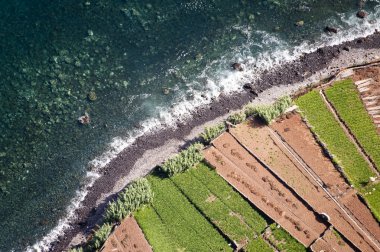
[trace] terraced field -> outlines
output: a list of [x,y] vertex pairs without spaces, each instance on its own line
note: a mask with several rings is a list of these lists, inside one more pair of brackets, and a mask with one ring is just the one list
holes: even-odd
[[364,159],[358,152],[354,144],[348,139],[343,130],[325,105],[322,98],[318,92],[319,91],[311,91],[311,92],[297,99],[296,102],[305,118],[311,126],[313,131],[317,134],[321,141],[327,145],[327,149],[334,155],[335,161],[343,167],[345,173],[353,185],[358,188],[361,188],[369,182],[369,178],[375,176],[374,172],[368,167],[368,165]]
[[365,151],[373,161],[377,169],[380,169],[380,136],[377,132],[377,128],[373,122],[360,98],[360,96],[356,86],[351,79],[337,82],[326,90],[326,94],[341,118],[349,128]]

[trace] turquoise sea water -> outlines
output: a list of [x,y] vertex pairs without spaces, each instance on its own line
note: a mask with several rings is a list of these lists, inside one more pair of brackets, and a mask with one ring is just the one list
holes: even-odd
[[[371,15],[365,20],[359,20],[354,16],[358,8],[357,1],[349,0],[270,0],[266,1],[232,0],[138,0],[16,0],[12,1],[0,0],[0,227],[0,251],[23,250],[44,238],[44,246],[54,238],[53,228],[66,226],[57,222],[67,215],[69,206],[89,181],[89,170],[93,169],[94,174],[134,136],[155,128],[161,123],[169,123],[219,94],[237,91],[245,80],[256,78],[261,71],[272,67],[321,45],[344,41],[372,31],[380,24],[367,22],[378,17],[378,1],[367,1],[365,8]],[[228,66],[236,61],[245,63],[246,70],[242,73],[233,73]],[[91,118],[91,125],[78,125],[77,118],[87,112]],[[327,24],[340,28],[338,35],[324,34],[323,29]],[[90,92],[96,93],[97,100],[91,102],[88,96]],[[301,19],[305,22],[301,28],[294,24]]]

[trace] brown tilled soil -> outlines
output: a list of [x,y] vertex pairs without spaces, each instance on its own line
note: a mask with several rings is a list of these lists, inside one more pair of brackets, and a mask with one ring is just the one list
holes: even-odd
[[379,224],[373,216],[365,204],[358,197],[355,190],[349,186],[341,175],[335,168],[331,162],[330,159],[323,155],[322,149],[320,147],[298,113],[288,114],[287,116],[270,125],[298,154],[313,170],[325,184],[332,195],[345,206],[358,221],[362,224],[361,226],[369,231],[377,241],[380,241],[380,229]]
[[262,161],[285,182],[303,199],[317,212],[321,214],[326,213],[330,218],[330,222],[335,228],[352,242],[356,246],[363,251],[380,251],[376,248],[377,242],[372,239],[358,227],[333,200],[314,179],[297,160],[292,153],[285,148],[282,141],[278,139],[273,131],[268,126],[261,126],[254,122],[242,124],[231,130],[231,134],[235,136],[239,142]]
[[380,67],[378,66],[371,67],[365,68],[355,70],[354,74],[352,78],[355,82],[372,78],[373,82],[371,84],[364,86],[366,87],[365,91],[361,92],[358,88],[362,99],[365,105],[377,128],[378,133],[380,134]]
[[356,250],[350,246],[347,242],[336,233],[331,229],[330,229],[325,232],[323,236],[314,243],[311,246],[311,250],[317,252],[322,252],[320,251],[329,252],[353,252]]
[[143,233],[136,221],[133,217],[128,217],[121,223],[109,237],[101,250],[103,252],[146,252],[153,251],[145,238]]
[[[297,201],[293,201],[285,204],[283,200],[279,200],[279,197],[274,197],[274,192],[265,188],[263,183],[256,183],[262,176],[256,174],[252,165],[253,170],[247,174],[238,167],[218,150],[214,147],[210,147],[204,151],[205,158],[212,166],[216,168],[217,173],[221,176],[258,208],[279,224],[300,242],[306,246],[308,246],[313,243],[313,241],[319,237],[320,233],[317,233],[308,226],[314,220],[314,226],[319,226],[320,224],[314,218],[308,221],[308,225],[298,216],[293,212],[296,208],[301,207],[302,203]],[[292,194],[288,191],[283,190],[286,194],[285,199]],[[256,170],[262,170],[264,167],[257,167]],[[295,207],[288,205],[290,204],[295,204]],[[313,214],[312,212],[307,215]],[[303,213],[307,214],[308,212]]]

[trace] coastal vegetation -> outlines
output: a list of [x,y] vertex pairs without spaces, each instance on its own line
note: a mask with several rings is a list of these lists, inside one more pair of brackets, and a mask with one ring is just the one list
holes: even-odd
[[365,151],[373,161],[377,169],[380,169],[380,136],[377,132],[377,130],[372,120],[366,110],[353,81],[349,79],[334,83],[335,84],[326,90],[326,94],[330,102],[331,102],[341,118],[349,128]]
[[111,223],[116,221],[120,221],[126,217],[132,212],[136,210],[142,206],[142,205],[147,204],[151,202],[153,198],[153,193],[150,186],[149,181],[145,178],[141,178],[131,183],[118,195],[118,199],[110,203],[107,208],[105,214],[105,221]]
[[263,120],[266,124],[270,124],[273,120],[277,118],[281,115],[291,106],[292,102],[292,100],[290,96],[284,96],[280,98],[277,101],[272,104],[268,105],[261,105],[257,106],[250,104],[246,105],[244,109],[244,111],[247,117],[252,116],[256,116]]
[[240,111],[242,112],[238,112],[231,115],[227,118],[227,121],[235,125],[239,124],[246,120],[246,116],[244,112]]
[[84,250],[87,251],[96,251],[100,249],[103,245],[112,231],[113,225],[112,225],[108,223],[104,223],[93,235],[88,244],[88,247]]
[[208,127],[206,127],[203,133],[202,132],[200,136],[204,142],[208,144],[209,143],[218,136],[225,131],[226,127],[224,122],[223,122],[214,126]]
[[318,92],[314,90],[296,100],[296,103],[299,107],[303,115],[312,127],[312,129],[318,136],[322,142],[324,142],[338,164],[342,166],[351,183],[360,190],[364,186],[369,182],[369,178],[375,174],[373,173],[364,159],[359,153],[355,146],[347,137],[345,133],[326,106]]
[[192,167],[200,162],[203,158],[201,151],[203,147],[203,145],[199,143],[195,143],[186,149],[180,152],[180,153],[169,159],[161,165],[161,170],[166,173],[169,177],[174,175],[175,174],[182,172]]

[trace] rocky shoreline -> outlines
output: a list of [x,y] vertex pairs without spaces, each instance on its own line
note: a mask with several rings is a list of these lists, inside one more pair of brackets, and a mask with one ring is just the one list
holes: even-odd
[[[227,114],[231,111],[238,109],[255,98],[257,102],[265,91],[274,88],[281,89],[299,82],[301,87],[313,81],[328,77],[335,73],[342,67],[367,62],[380,57],[380,33],[376,33],[365,38],[361,38],[335,46],[320,48],[314,52],[305,55],[291,63],[284,65],[272,72],[264,72],[260,80],[245,85],[245,91],[228,96],[221,96],[210,104],[201,108],[193,113],[192,119],[185,122],[178,122],[176,129],[169,128],[153,134],[143,136],[137,139],[134,144],[127,148],[106,166],[102,172],[102,176],[94,184],[82,203],[82,207],[76,211],[77,218],[59,239],[52,244],[51,251],[64,251],[78,234],[88,234],[100,220],[107,202],[115,197],[115,185],[124,178],[129,176],[135,165],[147,151],[159,148],[165,145],[170,139],[179,140],[180,145],[184,146],[190,143],[186,138],[192,131],[196,127]],[[151,164],[151,169],[159,163]],[[100,200],[107,195],[105,200]],[[103,202],[98,204],[99,200]]]

